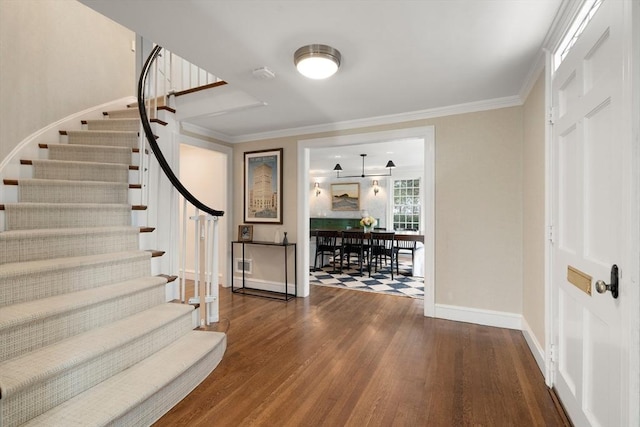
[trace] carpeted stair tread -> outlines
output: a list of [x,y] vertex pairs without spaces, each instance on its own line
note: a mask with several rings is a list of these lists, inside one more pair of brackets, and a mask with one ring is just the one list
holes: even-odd
[[80,364],[103,353],[109,347],[116,348],[126,342],[137,339],[149,331],[157,328],[189,313],[193,309],[186,305],[164,303],[114,322],[82,333],[15,358],[0,363],[0,387],[2,399],[8,399],[19,390],[69,368],[69,365]]
[[139,363],[26,423],[25,426],[54,426],[77,427],[115,425],[143,426],[150,425],[195,388],[219,363],[226,348],[226,335],[218,332],[193,331]]
[[132,149],[139,147],[139,139],[137,131],[110,131],[102,130],[98,131],[84,130],[78,131],[67,131],[68,144],[111,146],[124,147]]
[[47,158],[51,160],[61,160],[83,162],[109,163],[124,164],[130,164],[132,161],[132,148],[126,147],[90,145],[76,144],[47,144],[48,152]]
[[4,264],[0,265],[0,306],[49,297],[67,292],[72,292],[144,276],[151,275],[150,261],[152,256],[149,252],[137,250],[104,254],[52,259]]
[[[165,302],[165,289],[166,281],[163,277],[147,276],[126,281],[22,303],[0,307],[0,340],[4,344],[0,349],[0,363],[24,353],[77,334],[150,308]],[[130,298],[126,305],[122,304],[124,298]]]
[[77,181],[92,181],[129,183],[129,165],[120,163],[108,163],[77,161],[60,160],[31,160],[33,167],[33,178],[40,179],[68,180]]
[[[144,311],[31,352],[0,364],[0,390],[4,404],[2,411],[8,425],[18,425],[54,407],[111,377],[119,374],[141,361],[168,346],[192,330],[192,308],[184,305],[165,303]],[[46,401],[40,398],[44,395],[50,396]],[[165,362],[173,364],[173,360]]]
[[129,184],[122,182],[80,181],[52,179],[20,179],[18,182],[18,193],[20,202],[59,203],[104,203],[127,204],[129,195]]
[[108,119],[86,120],[82,123],[87,125],[87,130],[110,130],[129,131],[133,131],[138,132],[140,128],[140,123],[141,123],[139,118],[110,118]]
[[18,230],[52,228],[65,228],[101,226],[123,226],[131,224],[131,214],[132,206],[125,204],[102,204],[84,203],[80,204],[50,203],[11,203],[5,204],[5,230]]
[[41,259],[71,257],[85,255],[92,255],[138,249],[140,228],[131,226],[114,226],[112,227],[101,227],[15,230],[0,233],[0,264],[41,260]]

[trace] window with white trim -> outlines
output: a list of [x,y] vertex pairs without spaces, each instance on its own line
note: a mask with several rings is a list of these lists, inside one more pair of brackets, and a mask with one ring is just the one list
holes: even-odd
[[420,225],[421,209],[421,183],[419,177],[415,179],[397,179],[393,181],[393,228],[396,230],[417,230],[421,229]]
[[562,40],[554,54],[554,70],[556,70],[567,55],[599,8],[603,0],[586,0],[569,29]]

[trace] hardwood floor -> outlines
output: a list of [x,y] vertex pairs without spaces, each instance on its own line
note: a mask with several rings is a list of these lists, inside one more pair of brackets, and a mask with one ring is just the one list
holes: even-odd
[[156,426],[487,426],[565,426],[521,332],[423,317],[422,300],[314,286],[310,297],[284,302],[234,294],[227,288],[220,288],[221,322],[213,327],[228,331],[228,346],[224,358],[214,372],[186,398],[157,422]]

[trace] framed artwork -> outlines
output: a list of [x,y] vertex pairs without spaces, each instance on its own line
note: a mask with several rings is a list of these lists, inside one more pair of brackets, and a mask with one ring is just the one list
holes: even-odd
[[241,224],[243,225],[239,225],[238,230],[238,241],[252,242],[253,238],[253,226],[251,225]]
[[282,224],[283,178],[282,160],[283,148],[278,149],[244,152],[244,223],[261,223]]
[[359,183],[335,183],[331,185],[331,209],[335,211],[360,211]]

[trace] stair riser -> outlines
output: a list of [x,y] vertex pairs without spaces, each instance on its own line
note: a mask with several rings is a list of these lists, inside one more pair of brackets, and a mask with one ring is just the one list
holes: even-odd
[[[146,215],[146,211],[131,211],[131,225],[138,226],[144,226],[148,224]],[[129,190],[129,198],[130,202],[133,201],[140,201],[140,189]],[[0,210],[0,232],[7,231],[6,226],[6,219],[4,210]],[[8,201],[8,203],[15,203],[12,201]]]
[[56,270],[52,269],[41,271],[20,271],[0,275],[0,306],[7,306],[13,304],[96,287],[151,275],[151,260],[146,253],[137,258],[119,260],[72,267],[64,266]]
[[129,204],[129,186],[125,183],[98,183],[59,181],[60,182],[52,181],[47,182],[43,180],[37,184],[32,184],[33,181],[21,181],[18,186],[19,192],[19,202],[46,203],[90,203],[113,204]]
[[71,163],[67,162],[41,160],[33,162],[33,178],[38,179],[81,181],[105,182],[128,183],[130,172],[128,165],[116,164],[104,164],[75,162]]
[[102,163],[127,164],[134,164],[137,159],[137,153],[132,153],[131,149],[127,147],[114,147],[96,146],[69,144],[50,144],[46,150],[42,150],[43,159],[53,160]]
[[104,130],[127,131],[133,131],[138,132],[140,128],[140,120],[136,118],[128,119],[112,119],[94,120],[90,120],[86,121],[86,130]]
[[[182,336],[190,330],[190,313],[175,321],[136,340],[102,355],[94,360],[81,366],[74,366],[73,369],[34,385],[20,393],[8,397],[4,403],[2,416],[5,421],[4,427],[15,427],[52,408],[144,359]],[[29,408],[28,412],[20,412],[25,406]]]
[[[77,420],[82,419],[85,425],[136,426],[150,426],[173,406],[181,400],[215,369],[221,360],[226,348],[226,338],[224,334],[213,332],[190,331],[187,335],[142,362],[115,376],[106,380],[87,392],[27,423],[22,427],[39,427],[45,425],[65,426],[73,424],[77,426]],[[103,410],[96,411],[97,406]]]
[[115,252],[139,249],[139,232],[110,233],[74,235],[50,235],[21,240],[13,239],[8,241],[0,236],[0,264],[32,261],[56,258],[103,254]]
[[8,329],[0,329],[0,341],[9,345],[5,345],[0,348],[0,362],[57,342],[61,340],[121,319],[165,302],[165,284],[161,284],[152,288],[130,295],[100,302],[94,305],[64,313],[58,314],[49,318],[40,319],[36,322],[13,326]]
[[[66,143],[71,144],[105,146],[126,147],[131,149],[139,147],[139,138],[137,132],[129,132],[116,135],[107,131],[70,131],[66,137]],[[63,137],[60,141],[64,141]]]
[[33,205],[20,204],[16,205],[6,205],[5,224],[6,230],[18,230],[89,227],[102,226],[102,227],[131,225],[131,207],[126,205],[118,205],[96,206],[68,205],[60,204],[52,207],[48,205],[41,206]]
[[210,375],[222,359],[226,348],[226,337],[213,351],[192,365],[184,372],[176,376],[171,383],[153,393],[150,397],[140,404],[135,406],[128,412],[113,422],[113,425],[131,426],[132,425],[151,425],[197,387],[202,381],[202,379]]
[[139,120],[139,113],[138,108],[130,108],[128,109],[109,111],[108,116],[110,119],[129,118],[138,118]]

